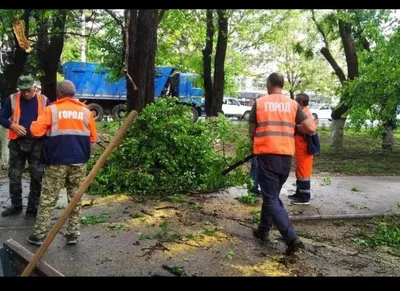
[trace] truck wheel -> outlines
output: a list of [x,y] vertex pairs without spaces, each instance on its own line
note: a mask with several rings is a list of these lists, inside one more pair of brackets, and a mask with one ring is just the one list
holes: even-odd
[[249,120],[250,112],[251,111],[247,111],[243,114],[242,118],[243,120],[248,121]]
[[191,107],[192,117],[192,122],[195,123],[198,121],[199,115],[198,111],[195,107]]
[[123,118],[126,114],[127,110],[127,106],[124,104],[119,104],[115,106],[114,106],[111,113],[114,120],[119,120]]
[[88,104],[88,109],[92,112],[95,121],[99,121],[103,120],[104,115],[104,111],[102,107],[99,104],[95,103],[92,103]]

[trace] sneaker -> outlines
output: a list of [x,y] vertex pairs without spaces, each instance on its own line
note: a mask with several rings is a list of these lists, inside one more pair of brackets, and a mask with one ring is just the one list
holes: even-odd
[[21,213],[23,209],[21,208],[23,207],[19,207],[11,206],[12,207],[8,208],[1,213],[1,216],[4,217],[5,217]]
[[298,205],[309,205],[310,203],[310,201],[305,199],[299,198],[294,198],[291,202],[291,204]]
[[77,241],[78,241],[78,237],[74,235],[69,235],[65,236],[67,237],[67,245],[76,245]]
[[253,236],[254,236],[259,239],[263,242],[268,242],[269,240],[268,233],[260,231],[259,229],[254,229],[253,232]]
[[286,255],[290,256],[291,255],[298,251],[300,248],[304,248],[304,243],[298,238],[296,238],[290,242],[287,247],[286,251]]
[[43,243],[43,239],[40,239],[35,236],[32,233],[27,239],[29,243],[33,244],[34,245],[41,246]]
[[294,195],[289,195],[288,198],[291,199],[297,199],[299,196],[299,194],[292,194]]

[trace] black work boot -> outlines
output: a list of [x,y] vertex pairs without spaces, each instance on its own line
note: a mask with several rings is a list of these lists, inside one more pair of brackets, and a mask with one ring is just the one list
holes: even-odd
[[36,217],[37,213],[37,209],[31,208],[33,209],[27,209],[25,213],[25,216],[28,217]]
[[254,229],[253,232],[253,236],[254,236],[259,239],[264,243],[264,242],[268,242],[269,240],[268,233],[260,230],[261,229]]
[[12,207],[8,208],[1,213],[1,216],[4,217],[5,217],[18,214],[22,212],[23,208],[21,207],[10,206]]
[[286,255],[290,256],[291,255],[298,251],[300,248],[304,248],[304,243],[298,238],[294,238],[288,245],[286,251]]

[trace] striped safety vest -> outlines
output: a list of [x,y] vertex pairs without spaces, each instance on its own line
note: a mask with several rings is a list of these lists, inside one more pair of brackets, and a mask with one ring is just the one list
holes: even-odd
[[281,94],[271,94],[257,99],[256,104],[256,112],[257,124],[253,150],[255,154],[267,154],[294,155],[295,151],[294,135],[296,123],[295,121],[297,112],[298,105],[297,102]]
[[[20,103],[21,97],[21,92],[18,92],[10,96],[11,102],[11,112],[12,112],[10,120],[13,124],[19,124],[19,121],[21,117]],[[47,97],[38,93],[36,93],[36,97],[38,102],[38,116],[46,106],[47,101]],[[8,137],[11,140],[19,138],[19,135],[15,132],[13,130],[9,130]]]

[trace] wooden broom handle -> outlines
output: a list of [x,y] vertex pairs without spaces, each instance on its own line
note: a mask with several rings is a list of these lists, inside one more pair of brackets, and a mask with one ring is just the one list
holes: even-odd
[[48,234],[43,243],[39,248],[34,255],[32,259],[22,273],[21,276],[29,276],[35,267],[37,263],[43,255],[53,240],[59,230],[63,225],[74,208],[79,201],[90,184],[120,141],[137,115],[137,111],[131,111],[126,120],[122,126],[117,133],[110,142],[101,156],[85,179],[82,183],[80,187],[75,194],[73,198],[64,211],[54,226]]

